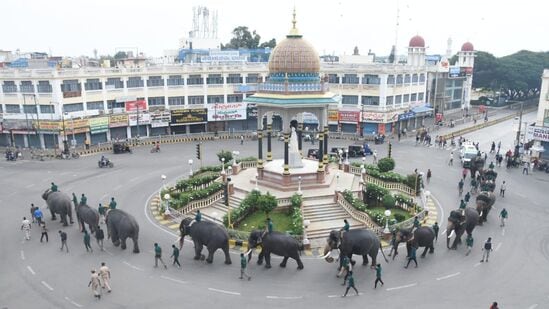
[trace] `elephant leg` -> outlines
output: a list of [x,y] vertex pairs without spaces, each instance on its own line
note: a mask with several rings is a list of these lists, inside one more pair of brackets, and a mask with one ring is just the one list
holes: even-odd
[[140,250],[138,244],[138,238],[136,237],[134,237],[132,238],[134,247],[133,252],[134,253],[140,253]]
[[370,255],[371,260],[372,260],[370,268],[372,269],[376,269],[375,268],[377,264],[377,251],[373,252]]
[[258,256],[258,260],[257,263],[258,265],[262,265],[263,264],[264,254],[264,249],[262,249]]
[[56,215],[54,211],[50,209],[51,216],[52,216],[51,220],[54,221],[57,219],[56,216]]
[[67,217],[67,215],[65,214],[60,214],[62,224],[64,225],[62,226],[68,226]]
[[298,253],[294,256],[296,257],[292,257],[296,260],[298,266],[297,268],[298,270],[302,270],[304,267],[303,263],[302,262]]
[[213,249],[207,248],[208,252],[208,258],[207,256],[206,261],[209,265],[210,264],[213,262],[213,257],[215,252],[217,248],[211,248]]
[[127,247],[126,243],[127,237],[128,236],[122,236],[121,238],[120,236],[121,242],[121,249],[125,250]]
[[284,256],[283,260],[280,264],[280,267],[285,268],[287,263],[288,258],[289,258],[288,256]]
[[434,246],[432,243],[429,248],[429,253],[432,254],[434,253]]
[[265,267],[269,269],[271,268],[270,257],[270,252],[265,252],[264,256],[265,260]]
[[363,266],[368,265],[368,255],[366,254],[362,256],[363,258],[363,264],[362,264]]
[[426,246],[421,256],[423,258],[425,258],[427,251],[429,248],[430,247]]
[[224,245],[222,249],[225,255],[225,264],[228,265],[232,264],[231,257],[230,259],[229,249],[228,245]]
[[203,248],[203,245],[198,243],[195,240],[194,244],[195,250],[195,255],[194,260],[199,260],[201,257],[201,252]]
[[113,244],[116,248],[117,247],[120,245],[120,240],[118,232],[116,229],[112,229],[110,236]]

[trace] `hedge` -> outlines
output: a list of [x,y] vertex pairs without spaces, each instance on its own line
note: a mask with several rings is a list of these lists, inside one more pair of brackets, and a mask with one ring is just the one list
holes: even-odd
[[214,194],[223,189],[224,185],[221,183],[214,182],[209,186],[203,189],[186,192],[181,192],[177,197],[172,199],[170,203],[170,206],[175,209],[179,209],[189,204],[190,202],[206,198]]

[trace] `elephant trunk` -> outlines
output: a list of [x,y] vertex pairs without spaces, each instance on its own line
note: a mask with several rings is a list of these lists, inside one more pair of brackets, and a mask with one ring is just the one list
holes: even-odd
[[447,244],[447,248],[450,249],[449,242],[450,244],[450,239],[452,238],[455,233],[455,230],[451,227],[449,227],[447,231],[447,238],[446,240]]
[[253,251],[250,247],[249,250],[245,253],[243,254],[248,257],[248,262],[251,261],[253,253]]
[[332,249],[329,244],[326,244],[326,245],[324,249],[324,253],[322,257],[320,258],[324,258],[328,263],[332,263],[334,261],[333,257],[330,256]]

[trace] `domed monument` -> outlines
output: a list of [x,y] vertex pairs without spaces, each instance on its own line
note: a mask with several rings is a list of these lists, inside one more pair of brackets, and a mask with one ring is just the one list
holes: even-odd
[[[258,178],[264,185],[275,184],[291,188],[297,185],[298,181],[302,181],[304,185],[324,183],[327,172],[328,159],[327,152],[328,133],[327,112],[330,104],[337,105],[338,97],[328,91],[328,86],[320,75],[320,60],[318,54],[312,45],[304,39],[296,27],[295,9],[292,22],[293,25],[285,39],[277,44],[270,57],[268,66],[269,74],[267,81],[259,85],[256,93],[243,101],[256,104],[258,116],[258,157],[257,172]],[[303,125],[303,112],[313,113],[317,118],[319,125],[319,143],[318,160],[303,159],[301,137]],[[275,113],[282,118],[284,142],[284,159],[273,160],[271,143],[272,131],[272,118]],[[266,161],[263,160],[263,120],[266,116],[267,154]]]

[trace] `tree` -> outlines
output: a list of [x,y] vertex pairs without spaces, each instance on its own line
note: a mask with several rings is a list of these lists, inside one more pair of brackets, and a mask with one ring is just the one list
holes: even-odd
[[250,32],[247,26],[238,26],[232,31],[233,37],[230,42],[224,45],[222,43],[221,49],[241,49],[239,48],[252,49],[263,48],[267,47],[274,48],[276,45],[276,41],[274,38],[269,41],[260,44],[261,37],[255,30]]
[[393,170],[395,166],[395,162],[393,158],[387,157],[385,158],[380,159],[377,165],[380,172],[387,172]]
[[124,51],[120,51],[118,52],[114,55],[114,59],[123,59],[127,58],[127,53]]
[[277,207],[278,203],[277,198],[272,195],[269,193],[260,196],[257,201],[258,205],[257,205],[259,210],[263,211],[266,215],[266,216]]
[[269,40],[271,41],[260,43],[262,44],[258,47],[261,48],[269,48],[273,49],[276,45],[276,39],[272,38],[274,39]]
[[387,209],[392,209],[395,205],[396,201],[392,194],[390,193],[388,193],[383,196],[382,201],[383,206]]
[[232,152],[230,151],[221,150],[221,152],[217,153],[218,159],[221,162],[223,162],[222,158],[226,159],[224,160],[225,164],[226,164],[233,159]]

